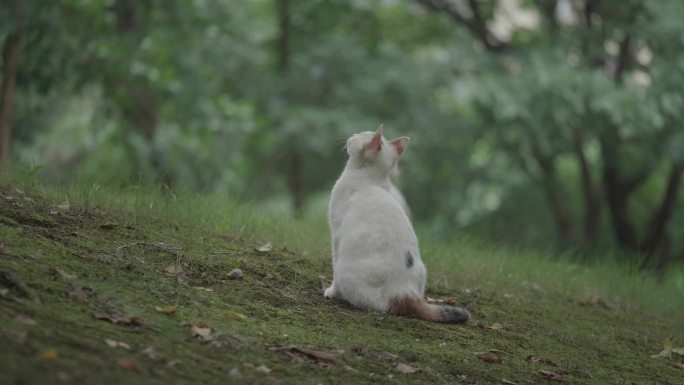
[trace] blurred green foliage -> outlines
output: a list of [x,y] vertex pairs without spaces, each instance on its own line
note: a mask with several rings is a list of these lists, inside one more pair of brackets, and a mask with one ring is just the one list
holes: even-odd
[[679,188],[684,160],[684,24],[684,3],[678,0],[649,1],[537,0],[382,0],[233,0],[229,1],[131,0],[71,0],[36,2],[14,0],[0,7],[0,37],[19,30],[23,35],[17,81],[13,158],[20,165],[45,165],[42,175],[53,180],[85,179],[122,182],[159,181],[171,189],[214,190],[257,201],[291,199],[296,213],[304,210],[315,195],[329,190],[345,162],[341,147],[348,135],[384,124],[389,136],[411,135],[411,145],[402,162],[402,185],[417,221],[432,226],[433,234],[448,238],[456,231],[469,231],[520,244],[582,248],[619,248],[649,256],[642,263],[661,269],[684,254],[684,211]]

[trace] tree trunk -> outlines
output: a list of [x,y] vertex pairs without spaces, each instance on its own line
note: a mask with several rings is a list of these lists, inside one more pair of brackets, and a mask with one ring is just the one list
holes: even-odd
[[555,165],[553,159],[543,153],[537,144],[533,142],[532,147],[532,154],[543,173],[542,180],[542,184],[556,221],[560,234],[565,241],[571,243],[578,243],[578,238],[575,229],[571,212],[564,200],[556,178],[556,174]]
[[[144,84],[140,85],[129,85],[129,90],[127,93],[131,100],[120,102],[120,107],[124,120],[132,127],[143,137],[149,148],[150,152],[150,164],[155,173],[156,178],[168,188],[173,187],[173,177],[165,165],[163,155],[156,147],[154,142],[158,125],[158,111],[154,96],[148,85]],[[131,145],[126,147],[134,150]]]
[[2,53],[3,65],[2,83],[0,93],[0,165],[6,166],[9,165],[11,157],[11,143],[15,95],[16,79],[20,47],[21,36],[19,31],[15,30],[8,35],[5,40]]
[[[302,153],[299,147],[298,135],[294,132],[289,139],[291,142],[291,146],[289,146],[286,163],[286,181],[292,201],[294,212],[296,216],[300,216],[304,203],[305,197]],[[291,42],[290,30],[291,26],[290,0],[277,0],[277,5],[279,32],[277,43],[277,54],[278,70],[282,79],[286,85],[283,90],[282,98],[287,99],[287,78],[290,66]]]
[[303,174],[302,176],[303,162],[301,153],[296,145],[290,150],[288,164],[289,171],[287,177],[288,187],[292,196],[295,215],[299,216],[302,211],[305,199],[305,194],[303,182]]
[[544,14],[548,27],[551,36],[555,38],[557,36],[559,27],[556,18],[557,0],[537,0],[536,4],[542,12]]
[[279,33],[277,46],[278,52],[278,67],[281,74],[285,74],[289,70],[290,58],[290,9],[289,0],[277,0],[279,24]]
[[635,227],[632,219],[629,213],[628,206],[628,194],[624,191],[620,182],[619,175],[616,169],[612,168],[608,168],[604,170],[604,180],[606,191],[606,197],[608,201],[611,214],[611,218],[616,237],[619,243],[623,248],[631,250],[637,250],[638,242]]
[[616,149],[612,147],[617,141],[617,136],[613,129],[609,136],[601,138],[601,147],[604,166],[603,167],[603,181],[611,215],[611,219],[616,238],[620,246],[626,249],[634,251],[638,249],[638,239],[634,223],[629,212],[628,201],[629,195],[633,189],[628,189],[623,180],[623,178],[617,166],[617,158]]
[[[657,248],[661,243],[666,234],[666,226],[671,217],[677,201],[682,175],[684,172],[684,164],[674,164],[671,168],[668,179],[667,185],[659,207],[654,214],[645,240],[642,245],[642,250],[649,256],[653,255]],[[660,261],[659,267],[664,269],[667,262]]]
[[[119,108],[120,112],[126,123],[142,136],[148,146],[150,155],[149,161],[156,178],[168,189],[172,187],[174,181],[169,169],[165,165],[163,154],[158,150],[154,142],[158,125],[158,109],[153,90],[147,81],[129,78],[118,79],[116,73],[110,81],[110,87],[115,88],[111,94]],[[134,0],[117,0],[112,8],[115,18],[117,30],[121,33],[128,34],[136,34],[140,29],[140,20]],[[131,153],[131,161],[136,172],[141,173],[142,163],[136,154]],[[124,138],[126,148],[130,151],[136,151],[130,143],[127,138]]]
[[597,188],[594,184],[591,173],[590,167],[584,152],[584,141],[582,134],[579,130],[573,130],[573,141],[574,149],[581,175],[581,181],[585,211],[584,216],[584,239],[586,243],[590,245],[594,243],[598,234],[598,227],[600,216],[600,195]]
[[665,232],[662,237],[659,246],[660,251],[658,260],[655,266],[655,271],[659,279],[663,278],[667,269],[667,267],[672,261],[671,238],[669,234]]
[[569,209],[557,188],[555,178],[551,179],[546,178],[544,182],[544,189],[555,217],[557,226],[562,237],[567,243],[576,244],[578,241],[578,237],[575,230],[571,213]]

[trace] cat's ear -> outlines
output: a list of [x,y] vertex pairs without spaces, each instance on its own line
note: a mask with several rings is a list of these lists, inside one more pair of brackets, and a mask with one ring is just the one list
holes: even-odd
[[377,129],[374,135],[370,141],[366,144],[366,148],[372,149],[378,151],[381,149],[382,143],[383,125],[381,124]]
[[400,138],[393,140],[390,142],[396,149],[399,155],[403,153],[407,146],[409,142],[409,138],[407,137],[400,137]]

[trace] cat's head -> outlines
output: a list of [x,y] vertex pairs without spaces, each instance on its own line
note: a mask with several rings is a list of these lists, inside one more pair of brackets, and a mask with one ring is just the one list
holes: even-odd
[[409,141],[409,137],[401,137],[397,139],[389,141],[383,138],[383,126],[381,125],[375,132],[369,131],[364,132],[353,135],[347,140],[346,149],[349,155],[351,164],[359,168],[371,168],[384,173],[389,173],[391,169],[395,166],[400,156],[405,150]]

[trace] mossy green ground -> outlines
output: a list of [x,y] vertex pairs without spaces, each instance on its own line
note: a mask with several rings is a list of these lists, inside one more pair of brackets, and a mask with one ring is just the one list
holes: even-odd
[[[98,203],[72,194],[67,205],[64,193],[50,193],[44,188],[21,186],[22,191],[6,184],[0,188],[0,274],[0,362],[0,384],[115,384],[222,384],[226,383],[339,384],[385,383],[390,384],[499,384],[505,379],[520,384],[553,383],[536,376],[539,369],[557,372],[570,384],[684,384],[684,370],[649,356],[660,351],[664,340],[671,338],[676,345],[684,345],[684,321],[681,310],[681,295],[648,280],[641,289],[634,279],[627,293],[650,289],[652,298],[665,297],[668,307],[645,295],[631,301],[596,283],[596,289],[577,291],[591,284],[591,277],[578,283],[549,282],[588,274],[574,267],[526,259],[521,269],[538,269],[531,277],[555,277],[545,282],[518,281],[522,273],[507,269],[514,264],[480,250],[481,260],[459,263],[425,256],[430,275],[429,296],[451,299],[469,308],[474,318],[466,325],[447,325],[355,310],[343,302],[322,298],[322,285],[330,280],[331,270],[323,221],[315,223],[316,233],[292,238],[287,222],[266,224],[274,239],[272,251],[255,251],[263,241],[239,226],[238,219],[250,216],[232,206],[211,206],[235,223],[222,229],[213,223],[187,219],[193,215],[163,214],[152,209],[135,209],[105,198]],[[306,356],[296,360],[269,347],[296,346],[337,354],[342,363],[326,366]],[[433,246],[423,238],[424,254],[437,250],[456,259],[463,251],[454,246]],[[137,316],[142,322],[116,323],[95,319],[95,314],[110,316]],[[502,363],[486,363],[473,353],[498,349]],[[192,325],[211,328],[211,342],[192,335]],[[228,280],[228,272],[238,266],[244,273],[244,280]],[[419,370],[405,375],[396,369],[400,362]],[[107,346],[105,339],[124,342],[129,348]],[[175,306],[176,312],[168,315],[156,307]],[[549,360],[531,363],[525,358],[532,355]],[[178,265],[183,272],[171,275],[167,268]],[[113,229],[102,228],[102,224],[117,224]]]

